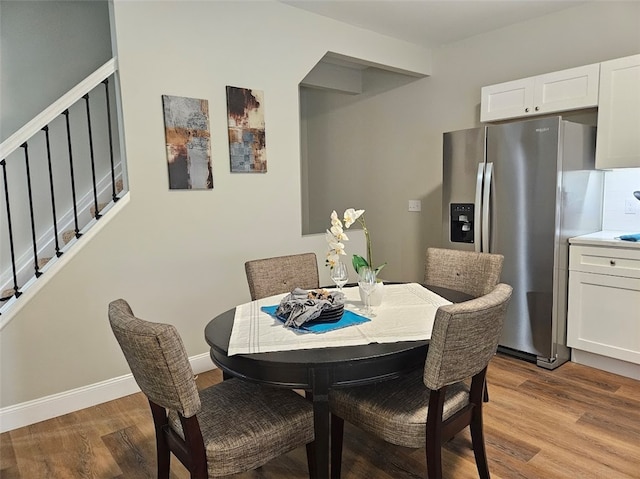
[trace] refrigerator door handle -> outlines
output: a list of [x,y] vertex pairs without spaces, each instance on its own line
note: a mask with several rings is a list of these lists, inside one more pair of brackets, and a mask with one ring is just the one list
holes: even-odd
[[490,225],[490,204],[492,181],[493,163],[488,161],[486,168],[486,177],[484,183],[482,206],[482,252],[490,252],[490,239],[489,235]]
[[474,213],[474,225],[476,233],[475,232],[474,247],[476,252],[481,252],[481,242],[482,234],[481,230],[482,218],[482,190],[485,162],[478,163],[476,186],[475,204]]

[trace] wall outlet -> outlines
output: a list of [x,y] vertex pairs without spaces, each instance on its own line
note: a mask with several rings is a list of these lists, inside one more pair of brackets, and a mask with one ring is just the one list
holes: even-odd
[[636,214],[636,205],[637,201],[628,199],[626,201],[625,199],[625,204],[624,213],[627,214]]
[[411,212],[420,212],[421,210],[421,200],[409,200],[408,207],[408,211]]

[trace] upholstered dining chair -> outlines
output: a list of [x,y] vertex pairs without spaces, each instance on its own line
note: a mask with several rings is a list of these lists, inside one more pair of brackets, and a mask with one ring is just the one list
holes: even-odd
[[474,297],[478,297],[488,293],[499,283],[504,259],[502,254],[486,253],[439,248],[427,248],[426,254],[424,284],[452,289],[466,293]]
[[313,407],[311,403],[296,393],[286,389],[265,387],[238,379],[229,379],[198,392],[190,364],[180,336],[173,325],[149,322],[135,317],[128,303],[122,299],[110,302],[108,312],[111,327],[137,383],[148,399],[154,421],[157,453],[157,473],[159,479],[168,479],[170,472],[170,454],[174,454],[190,472],[192,479],[217,477],[255,469],[280,455],[306,444],[310,475],[313,469],[314,455]]
[[[499,283],[504,259],[503,255],[488,253],[438,248],[427,248],[425,266],[424,284],[452,289],[477,297],[488,293]],[[488,388],[485,387],[483,399],[486,403],[489,399]]]
[[490,478],[485,450],[483,429],[482,394],[488,364],[496,351],[512,289],[509,285],[499,284],[488,294],[466,302],[442,306],[437,311],[424,369],[390,381],[357,387],[331,390],[328,397],[332,415],[331,434],[332,478],[340,478],[344,420],[395,445],[417,448],[426,447],[427,478],[442,479],[441,446],[469,425],[477,468],[481,479]]
[[246,274],[252,301],[281,293],[287,293],[298,287],[305,289],[319,289],[319,277],[317,261],[315,253],[303,253],[299,254],[252,260],[245,263]]

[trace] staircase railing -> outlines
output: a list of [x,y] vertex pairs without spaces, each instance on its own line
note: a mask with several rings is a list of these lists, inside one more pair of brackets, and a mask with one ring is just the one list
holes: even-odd
[[114,115],[117,91],[115,82],[116,60],[111,59],[19,130],[0,145],[0,304],[0,314],[23,293],[25,288],[46,271],[47,265],[59,257],[126,192],[124,166],[121,154],[117,114]]

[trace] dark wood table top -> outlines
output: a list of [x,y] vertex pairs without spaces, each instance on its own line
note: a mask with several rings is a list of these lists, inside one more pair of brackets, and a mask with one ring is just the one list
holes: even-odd
[[[399,375],[425,363],[427,341],[405,341],[393,343],[374,343],[362,345],[234,355],[227,357],[229,342],[236,308],[232,308],[213,319],[205,328],[205,338],[211,349],[211,358],[225,373],[247,379],[291,388],[312,389],[308,372],[309,367],[328,367],[334,369],[332,387],[363,382],[371,382]],[[456,291],[427,285],[428,289],[455,303],[472,299],[469,295]],[[371,370],[371,362],[378,364],[378,372]],[[347,363],[350,367],[336,369]],[[412,356],[413,361],[408,361],[408,356]],[[415,351],[421,351],[417,356]]]

